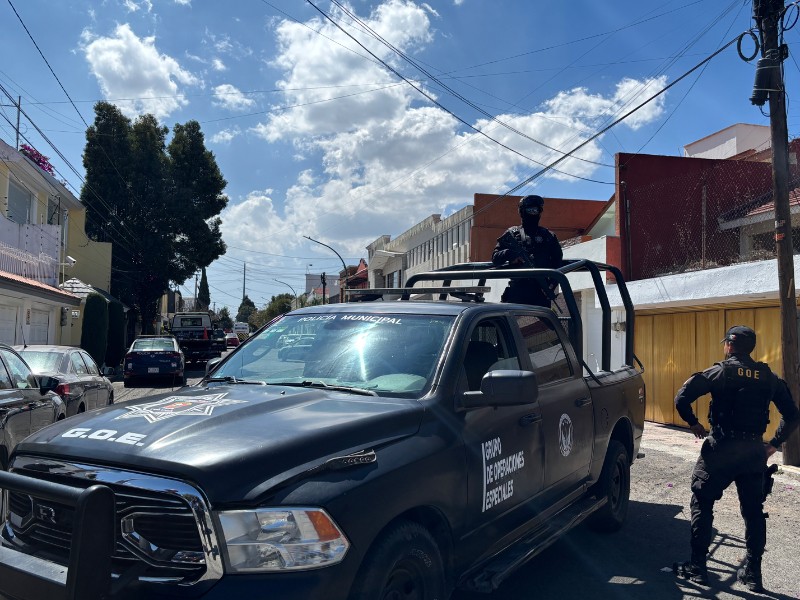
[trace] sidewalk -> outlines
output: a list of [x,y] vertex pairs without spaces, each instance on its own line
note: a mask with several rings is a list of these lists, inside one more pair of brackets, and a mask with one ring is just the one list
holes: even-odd
[[[641,451],[646,453],[648,448],[666,452],[683,458],[687,460],[695,461],[699,454],[702,441],[696,438],[689,429],[649,422],[645,422],[644,432],[641,447]],[[796,480],[800,480],[800,467],[783,465],[783,454],[779,450],[769,459],[768,464],[776,463],[780,465],[780,469],[776,476],[784,476]]]

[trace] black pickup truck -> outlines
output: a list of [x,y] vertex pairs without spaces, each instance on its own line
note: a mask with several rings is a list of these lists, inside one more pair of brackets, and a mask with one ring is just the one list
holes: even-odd
[[[412,277],[402,294],[431,294],[441,300],[353,302],[300,309],[268,324],[221,361],[212,361],[202,382],[181,391],[110,406],[46,428],[20,444],[0,482],[7,500],[0,552],[0,594],[15,598],[279,598],[283,600],[405,598],[445,600],[455,588],[490,592],[517,568],[585,518],[604,531],[619,529],[627,515],[631,463],[638,456],[646,404],[641,371],[634,366],[632,335],[627,335],[625,365],[610,368],[610,313],[601,270],[613,273],[627,307],[627,332],[633,332],[633,310],[617,269],[585,261],[566,261],[560,270],[524,269],[500,272],[474,265]],[[554,278],[561,286],[569,317],[544,308],[483,302],[487,280],[502,277]],[[595,279],[604,322],[602,371],[590,372],[581,357],[582,323],[566,274],[588,270]],[[389,292],[360,290],[360,299]],[[470,278],[479,285],[452,285]]]

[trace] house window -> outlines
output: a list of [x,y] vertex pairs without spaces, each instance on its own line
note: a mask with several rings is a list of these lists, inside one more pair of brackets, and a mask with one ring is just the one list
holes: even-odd
[[402,271],[398,270],[393,272],[386,275],[386,288],[397,288],[401,287],[401,272]]
[[33,196],[30,192],[9,180],[9,189],[7,218],[19,224],[25,224],[29,222],[29,218]]

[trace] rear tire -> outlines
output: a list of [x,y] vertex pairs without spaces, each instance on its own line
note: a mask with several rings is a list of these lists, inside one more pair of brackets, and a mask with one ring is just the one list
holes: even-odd
[[606,498],[606,504],[592,515],[588,523],[593,530],[604,532],[613,532],[621,529],[627,515],[630,493],[630,462],[628,454],[623,444],[613,439],[609,445],[599,480],[593,487],[593,494],[600,498]]
[[420,600],[443,600],[447,597],[445,576],[441,553],[432,535],[421,525],[408,521],[401,521],[389,528],[369,551],[357,577],[351,596],[354,600],[392,600],[397,599]]

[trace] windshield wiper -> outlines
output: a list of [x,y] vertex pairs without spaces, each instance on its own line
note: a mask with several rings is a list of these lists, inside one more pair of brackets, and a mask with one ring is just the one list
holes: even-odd
[[372,396],[378,396],[378,394],[374,391],[362,388],[349,386],[333,385],[320,381],[310,381],[306,380],[301,382],[280,382],[276,383],[272,382],[268,382],[267,385],[276,385],[294,387],[304,387],[325,389],[348,392],[356,394]]
[[213,377],[205,379],[206,383],[215,382],[221,382],[233,384],[263,385],[265,383],[261,381],[254,381],[239,379],[233,376],[225,376],[223,377]]

